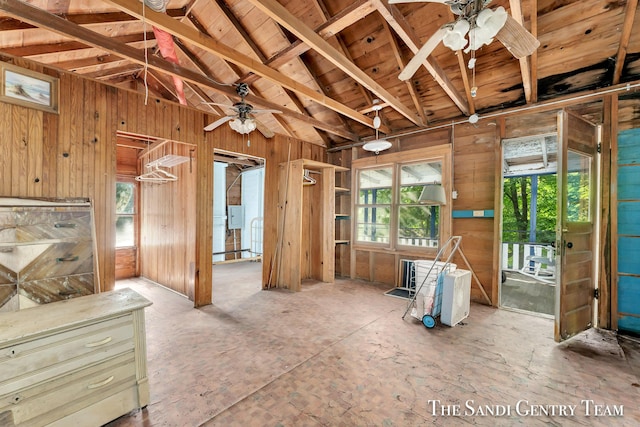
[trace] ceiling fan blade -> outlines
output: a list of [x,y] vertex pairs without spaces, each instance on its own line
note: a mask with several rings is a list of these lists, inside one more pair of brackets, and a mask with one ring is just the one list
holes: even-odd
[[204,131],[211,131],[215,129],[221,125],[235,118],[235,116],[225,116],[215,121],[208,125],[204,128]]
[[275,134],[272,130],[265,125],[259,120],[253,118],[255,121],[256,125],[256,129],[266,138],[273,138]]
[[427,58],[442,40],[446,32],[446,27],[441,27],[436,31],[418,51],[399,75],[399,80],[407,80],[413,76],[420,66],[424,63]]
[[495,36],[512,54],[515,58],[520,59],[530,55],[539,47],[540,43],[535,37],[512,17],[508,14],[505,24]]

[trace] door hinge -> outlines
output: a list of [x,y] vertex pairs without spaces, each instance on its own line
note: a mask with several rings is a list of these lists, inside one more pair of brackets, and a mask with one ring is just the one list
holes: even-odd
[[599,143],[597,145],[597,152],[600,153],[601,153],[602,149],[602,145],[603,144]]
[[594,290],[594,298],[597,299],[599,298],[599,289],[597,288],[595,289]]

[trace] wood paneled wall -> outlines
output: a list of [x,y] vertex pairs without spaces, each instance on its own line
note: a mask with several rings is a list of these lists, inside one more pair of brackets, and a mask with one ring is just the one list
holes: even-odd
[[[102,290],[113,289],[115,282],[115,217],[116,131],[139,135],[147,135],[191,144],[197,147],[192,171],[186,172],[187,165],[182,166],[183,183],[195,186],[179,200],[174,198],[168,208],[166,198],[147,198],[146,212],[162,212],[164,228],[144,230],[146,234],[162,234],[161,241],[155,240],[147,244],[155,246],[149,253],[152,260],[146,260],[145,274],[153,274],[162,284],[168,276],[170,282],[182,287],[197,306],[210,303],[212,296],[212,248],[213,216],[212,209],[214,148],[266,158],[265,185],[264,278],[268,277],[276,239],[278,164],[289,159],[306,158],[323,161],[326,149],[317,145],[278,135],[269,141],[256,131],[248,139],[225,126],[205,134],[203,127],[216,118],[199,111],[154,98],[145,99],[144,95],[44,67],[33,62],[0,54],[0,60],[59,78],[60,98],[59,115],[0,102],[0,166],[3,172],[0,181],[0,195],[16,197],[89,197],[94,203],[99,274]],[[151,272],[153,263],[166,263],[166,276],[161,271]],[[196,214],[183,226],[185,214],[184,209],[191,209]],[[186,261],[191,255],[180,255],[180,263],[175,255],[189,247],[194,259]],[[144,243],[140,248],[140,257],[149,249]],[[169,191],[169,186],[160,192]]]
[[167,155],[174,155],[184,157],[191,160],[175,166],[164,169],[177,176],[178,180],[164,183],[140,182],[139,216],[140,220],[139,253],[140,272],[142,276],[148,278],[180,293],[194,300],[195,266],[196,207],[195,200],[196,176],[195,145],[168,141],[142,154],[139,159],[141,173],[148,171],[146,165]]

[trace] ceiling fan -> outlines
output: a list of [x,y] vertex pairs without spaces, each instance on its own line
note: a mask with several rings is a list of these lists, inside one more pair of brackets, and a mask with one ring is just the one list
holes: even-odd
[[233,110],[235,113],[223,117],[213,122],[205,127],[203,131],[212,131],[224,123],[229,122],[230,127],[237,132],[241,134],[247,134],[256,129],[257,129],[267,138],[271,138],[275,135],[271,130],[255,118],[254,114],[265,113],[283,113],[279,110],[261,109],[254,109],[252,105],[245,102],[244,99],[249,93],[249,86],[245,83],[241,83],[236,86],[236,91],[241,100],[230,106],[226,104],[214,103],[205,103],[209,105],[218,105]]
[[538,47],[540,43],[534,36],[512,17],[502,6],[492,9],[487,7],[491,0],[389,0],[389,4],[428,2],[445,4],[449,6],[452,13],[457,16],[456,20],[448,23],[439,28],[418,51],[399,75],[399,80],[409,80],[441,41],[446,46],[455,51],[463,49],[465,53],[471,52],[471,59],[468,65],[471,70],[475,67],[475,51],[484,45],[489,45],[496,38],[518,59],[531,55]]

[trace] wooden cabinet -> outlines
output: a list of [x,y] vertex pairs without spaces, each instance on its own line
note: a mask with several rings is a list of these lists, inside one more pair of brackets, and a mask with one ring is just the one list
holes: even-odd
[[147,406],[149,395],[146,364],[146,347],[144,309],[150,302],[129,288],[115,291],[66,300],[9,313],[0,313],[0,424],[10,426],[100,426],[135,409]]
[[11,311],[36,305],[92,294],[99,289],[96,269],[94,229],[91,203],[86,199],[52,200],[8,198],[0,198],[0,311]]
[[[335,271],[335,224],[336,220],[335,203],[335,174],[337,170],[347,170],[339,166],[306,159],[299,159],[280,165],[278,239],[276,253],[275,286],[300,291],[302,279],[312,279],[333,283]],[[304,185],[309,182],[308,175],[314,179],[312,185]]]

